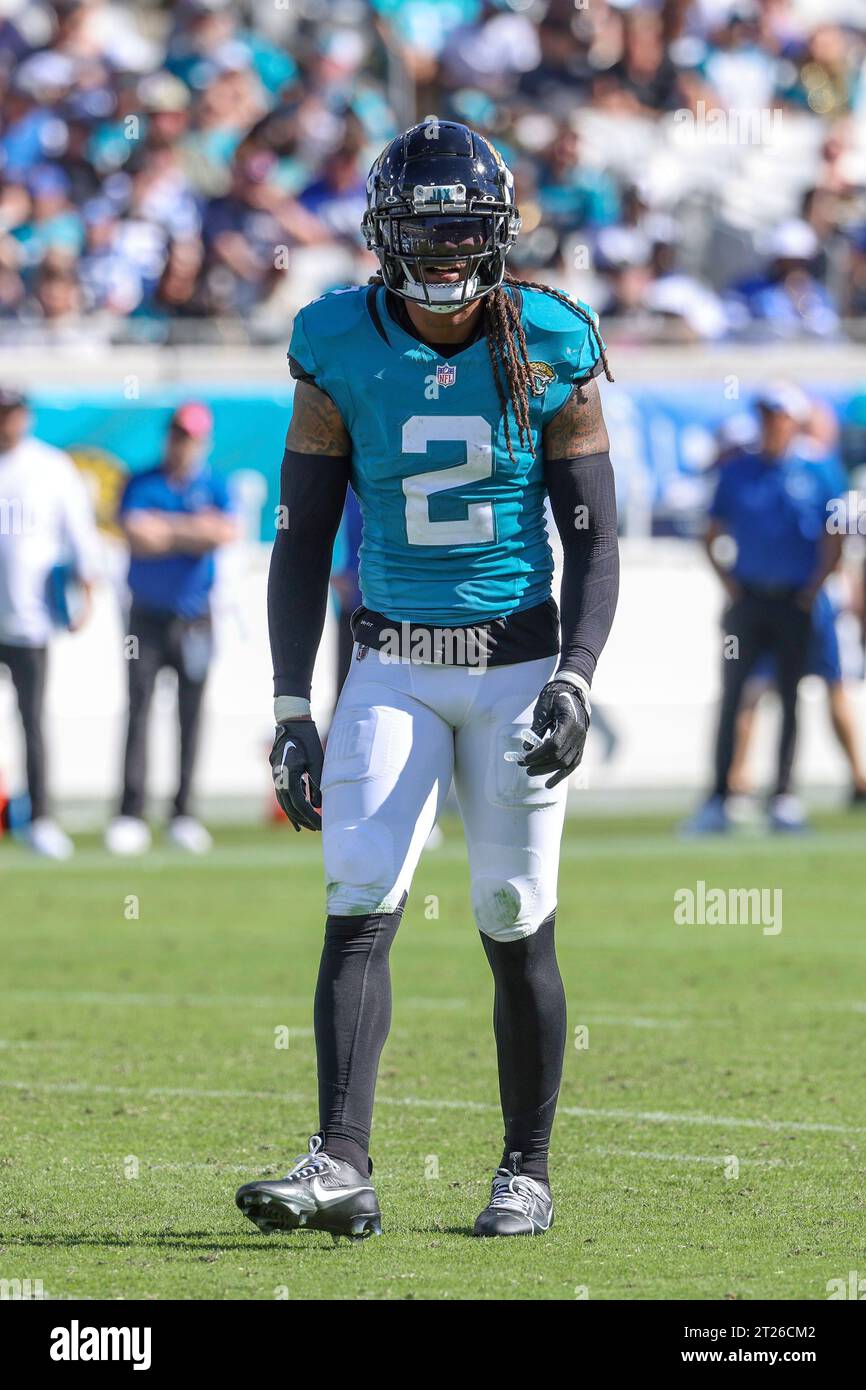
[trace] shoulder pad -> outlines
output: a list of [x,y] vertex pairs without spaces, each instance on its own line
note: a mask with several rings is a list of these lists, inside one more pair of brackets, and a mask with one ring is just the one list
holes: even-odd
[[523,289],[524,318],[533,326],[546,332],[567,334],[589,329],[588,319],[598,328],[598,315],[586,304],[576,298],[569,305],[552,295],[539,290]]
[[308,379],[322,386],[322,379],[340,352],[340,344],[355,337],[365,311],[365,302],[369,286],[331,290],[303,307],[295,317],[288,353],[292,375],[299,379]]
[[529,348],[563,383],[580,383],[600,371],[603,343],[598,326],[598,317],[589,306],[578,300],[566,303],[552,295],[539,290],[523,289],[523,316]]
[[369,287],[365,285],[330,290],[300,309],[298,317],[302,316],[307,332],[325,336],[338,335],[354,329],[365,311],[365,298]]

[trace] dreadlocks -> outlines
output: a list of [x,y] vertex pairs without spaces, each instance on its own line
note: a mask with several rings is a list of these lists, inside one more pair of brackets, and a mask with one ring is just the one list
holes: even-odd
[[[509,403],[517,425],[519,443],[534,455],[530,424],[528,388],[532,374],[527,352],[526,340],[519,309],[514,297],[500,285],[485,298],[485,310],[487,317],[487,340],[494,380],[502,411],[506,445],[510,459],[514,463],[509,420]],[[506,273],[503,284],[512,287],[538,290],[560,301],[586,322],[596,343],[605,375],[609,382],[613,379],[594,316],[566,294],[544,284],[519,280]],[[507,385],[507,399],[502,379],[503,374]]]
[[[486,334],[494,381],[502,413],[506,446],[512,463],[516,462],[513,452],[509,419],[509,407],[516,420],[519,444],[534,454],[530,421],[529,388],[532,372],[528,357],[526,339],[516,298],[500,286],[485,296]],[[586,322],[595,341],[606,378],[613,381],[605,350],[593,315],[565,293],[544,284],[517,279],[506,273],[504,286],[538,290],[560,301]],[[381,272],[369,279],[370,284],[384,284]]]

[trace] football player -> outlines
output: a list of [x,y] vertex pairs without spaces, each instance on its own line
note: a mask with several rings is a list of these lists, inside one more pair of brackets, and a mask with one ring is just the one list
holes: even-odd
[[[271,761],[278,798],[295,828],[322,829],[328,913],[314,1009],[319,1091],[319,1131],[285,1180],[247,1183],[236,1203],[263,1231],[304,1227],[360,1238],[382,1229],[368,1152],[378,1059],[389,1029],[391,1002],[388,957],[419,857],[454,779],[469,852],[473,913],[495,982],[494,1026],[505,1136],[489,1202],[475,1222],[476,1236],[540,1235],[554,1220],[547,1159],[567,1033],[565,998],[554,947],[557,871],[568,775],[580,764],[590,719],[590,684],[613,619],[619,583],[614,479],[596,377],[609,372],[595,314],[564,294],[507,276],[505,259],[521,228],[510,172],[488,141],[462,125],[431,118],[390,142],[371,170],[363,229],[382,270],[367,286],[326,293],[298,313],[288,356],[297,387],[282,469],[281,521],[272,556],[268,595],[277,731]],[[361,606],[354,615],[355,653],[323,754],[309,704],[311,675],[325,617],[331,549],[349,482],[362,509]],[[544,519],[547,497],[562,540],[564,569],[559,610],[551,595],[553,564]]]

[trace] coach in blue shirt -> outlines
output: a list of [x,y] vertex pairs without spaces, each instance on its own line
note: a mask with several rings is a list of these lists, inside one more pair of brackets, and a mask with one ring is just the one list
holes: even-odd
[[162,668],[177,672],[180,740],[180,776],[168,837],[183,850],[201,853],[211,846],[207,831],[189,813],[188,806],[198,740],[203,695],[211,656],[210,596],[215,576],[215,550],[235,539],[236,531],[225,484],[211,473],[204,460],[212,437],[212,416],[206,404],[188,401],[177,409],[171,419],[163,459],[157,467],[132,476],[120,501],[119,522],[131,550],[128,582],[131,598],[129,625],[129,713],[120,814],[107,829],[106,844],[114,853],[140,854],[150,846],[150,831],[144,819],[147,724],[156,679]]
[[[797,689],[805,668],[811,629],[811,610],[821,586],[839,562],[843,537],[828,530],[828,503],[844,494],[847,486],[842,470],[828,459],[815,457],[812,447],[798,438],[809,417],[809,401],[798,388],[783,383],[763,391],[756,401],[761,427],[756,449],[735,453],[722,469],[711,506],[705,539],[708,555],[731,601],[724,617],[726,645],[713,793],[692,827],[701,830],[727,829],[726,803],[737,716],[744,684],[759,657],[767,651],[775,654],[782,714],[776,786],[770,805],[770,823],[777,829],[800,828],[803,813],[789,791],[796,734]],[[728,568],[717,554],[720,537],[729,536],[736,548],[735,560]]]

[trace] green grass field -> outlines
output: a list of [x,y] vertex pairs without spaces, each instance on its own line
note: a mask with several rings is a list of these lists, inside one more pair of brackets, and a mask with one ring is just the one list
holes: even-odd
[[[866,1273],[866,1143],[864,833],[857,821],[826,818],[810,838],[680,844],[659,820],[573,820],[564,843],[558,934],[571,1028],[588,1028],[588,1048],[568,1047],[552,1169],[558,1221],[547,1238],[475,1242],[468,1233],[486,1197],[501,1138],[491,1026],[491,982],[468,910],[467,868],[458,826],[449,823],[443,849],[425,854],[393,953],[394,1025],[381,1070],[373,1149],[385,1234],[356,1247],[315,1233],[262,1237],[234,1206],[235,1187],[255,1175],[284,1171],[316,1125],[311,1000],[322,928],[319,844],[276,829],[223,831],[211,860],[192,863],[162,848],[139,864],[113,861],[88,840],[68,867],[36,864],[16,846],[0,842],[0,917],[4,937],[0,981],[0,1279],[41,1279],[47,1297],[227,1299],[542,1299],[826,1299],[827,1280]],[[782,888],[783,930],[773,937],[756,926],[674,925],[673,893],[701,879],[712,886]],[[288,1048],[274,1045],[287,1027]]]

